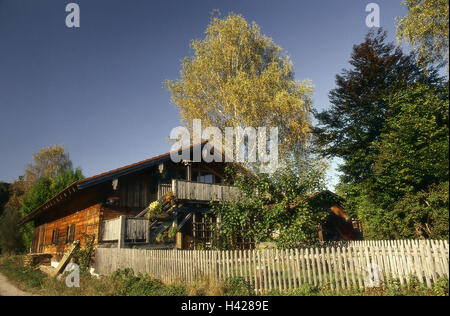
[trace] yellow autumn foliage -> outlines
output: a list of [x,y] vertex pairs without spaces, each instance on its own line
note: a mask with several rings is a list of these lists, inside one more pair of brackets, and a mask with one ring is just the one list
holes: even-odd
[[449,50],[449,4],[448,0],[403,0],[402,3],[408,10],[408,14],[398,20],[397,37],[399,41],[406,40],[417,53],[419,61],[423,66],[437,63],[446,64],[448,72]]
[[179,109],[181,117],[187,128],[191,128],[193,119],[201,119],[203,127],[214,126],[220,128],[223,132],[225,127],[248,126],[256,127],[263,126],[279,128],[280,152],[289,148],[306,142],[309,135],[313,87],[309,80],[299,82],[294,79],[293,65],[289,58],[272,39],[262,34],[258,25],[254,23],[250,24],[240,15],[231,14],[224,19],[214,18],[206,29],[204,38],[192,41],[191,46],[195,54],[182,60],[181,77],[176,81],[168,80],[167,85],[172,97],[172,101]]

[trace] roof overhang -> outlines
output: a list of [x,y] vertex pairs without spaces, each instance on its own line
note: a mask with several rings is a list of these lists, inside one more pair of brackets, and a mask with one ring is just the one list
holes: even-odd
[[[71,198],[76,193],[106,182],[111,181],[120,177],[140,171],[160,164],[171,160],[171,152],[165,154],[153,157],[149,159],[119,168],[84,179],[75,182],[41,205],[19,221],[18,226],[20,226],[41,216],[54,207],[57,206]],[[197,146],[203,146],[208,142],[202,142],[202,143],[189,146],[189,150]],[[240,164],[236,163],[243,170],[251,174],[251,173]],[[179,150],[173,152],[181,152]]]

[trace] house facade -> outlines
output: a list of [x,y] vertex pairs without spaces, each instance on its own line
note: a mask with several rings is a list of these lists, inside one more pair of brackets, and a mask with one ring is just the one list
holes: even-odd
[[[237,192],[236,188],[225,185],[225,163],[212,163],[183,161],[179,163],[173,163],[169,153],[162,155],[78,181],[69,186],[21,220],[20,225],[33,221],[35,228],[31,252],[61,255],[74,240],[80,240],[81,246],[92,239],[95,245],[103,244],[114,244],[119,239],[109,237],[108,222],[124,216],[130,220],[130,229],[133,224],[132,219],[140,220],[145,226],[145,234],[132,238],[129,242],[138,245],[151,244],[162,247],[176,247],[180,249],[189,249],[210,239],[211,232],[209,222],[212,220],[204,215],[211,207],[211,202],[218,201],[232,197]],[[164,208],[164,214],[155,219],[149,219],[145,216],[150,204],[157,200]],[[166,234],[170,227],[177,227],[177,235],[158,241],[158,235]],[[171,197],[171,203],[167,203],[167,196]]]

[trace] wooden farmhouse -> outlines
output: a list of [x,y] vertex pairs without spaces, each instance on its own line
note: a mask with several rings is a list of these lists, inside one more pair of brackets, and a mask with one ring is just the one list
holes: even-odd
[[[31,252],[61,254],[73,240],[80,240],[81,245],[94,236],[96,244],[110,245],[119,243],[136,245],[175,246],[180,249],[190,249],[201,243],[209,243],[211,238],[210,219],[203,214],[210,209],[210,203],[230,198],[238,193],[237,188],[224,185],[225,163],[185,162],[173,163],[169,153],[77,181],[40,206],[21,220],[20,225],[34,220],[35,228]],[[161,213],[157,218],[150,219],[146,216],[150,203],[158,200]],[[170,239],[166,235],[170,227],[176,227],[177,234]]]
[[[79,240],[82,247],[88,240],[93,240],[95,247],[134,247],[172,249],[182,249],[209,248],[212,242],[212,223],[217,220],[207,215],[212,203],[238,198],[239,192],[236,187],[225,185],[225,163],[213,163],[184,161],[179,163],[172,162],[170,152],[156,157],[77,181],[40,206],[21,220],[20,225],[33,221],[35,226],[31,254],[52,254],[56,259],[60,257],[73,241]],[[150,205],[157,201],[159,213],[150,217]],[[323,236],[330,236],[334,239],[349,239],[331,233],[329,228]],[[335,212],[337,217],[345,218],[345,212]]]

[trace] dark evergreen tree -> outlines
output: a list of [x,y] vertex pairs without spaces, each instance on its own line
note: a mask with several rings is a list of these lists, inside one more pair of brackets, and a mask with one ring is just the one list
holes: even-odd
[[350,61],[351,69],[344,69],[341,74],[336,76],[336,88],[329,93],[331,108],[320,113],[315,113],[318,124],[313,130],[321,152],[325,156],[342,158],[344,162],[341,167],[344,183],[353,184],[363,181],[370,173],[378,152],[374,144],[380,137],[386,118],[395,114],[389,112],[389,96],[395,91],[406,88],[410,84],[417,82],[423,82],[438,81],[435,71],[431,70],[428,76],[418,67],[413,56],[403,54],[400,48],[391,43],[386,43],[386,32],[380,29],[376,32],[370,31],[363,43],[354,46]]

